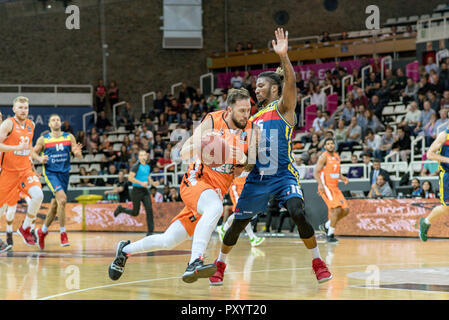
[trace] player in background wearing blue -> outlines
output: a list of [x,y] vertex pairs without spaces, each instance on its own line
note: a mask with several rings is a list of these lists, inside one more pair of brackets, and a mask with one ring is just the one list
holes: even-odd
[[449,138],[449,129],[447,129],[440,133],[432,144],[427,152],[427,159],[439,162],[439,183],[440,199],[441,205],[433,208],[430,214],[425,218],[421,218],[419,224],[419,236],[421,240],[425,242],[428,238],[427,233],[432,223],[442,215],[449,214]]
[[279,55],[284,76],[284,84],[279,73],[270,71],[259,74],[257,79],[255,92],[260,107],[264,107],[250,119],[262,130],[257,143],[257,158],[255,164],[247,178],[234,213],[235,219],[223,238],[223,243],[218,257],[216,261],[217,271],[209,280],[211,285],[222,285],[226,265],[225,261],[226,256],[237,242],[241,232],[255,215],[266,210],[269,200],[273,196],[280,201],[280,206],[285,206],[298,229],[299,235],[313,256],[312,267],[319,283],[329,281],[332,277],[325,263],[321,258],[313,227],[307,220],[305,215],[303,194],[299,180],[299,174],[294,165],[294,158],[292,152],[292,136],[296,121],[295,109],[297,95],[295,73],[288,56],[288,35],[281,27],[275,31],[276,40],[272,41],[273,50]]
[[42,175],[44,176],[47,185],[53,193],[53,197],[50,204],[46,219],[42,227],[36,230],[35,233],[37,240],[38,246],[43,250],[45,246],[45,238],[48,234],[48,230],[56,215],[58,216],[60,227],[61,246],[70,246],[65,227],[65,207],[67,200],[67,191],[69,182],[69,178],[71,153],[78,158],[82,158],[82,145],[76,142],[75,138],[72,134],[61,131],[61,120],[60,116],[56,114],[52,114],[49,119],[49,124],[50,132],[38,138],[34,150],[38,154],[42,152],[44,156],[48,156],[48,160],[43,167]]

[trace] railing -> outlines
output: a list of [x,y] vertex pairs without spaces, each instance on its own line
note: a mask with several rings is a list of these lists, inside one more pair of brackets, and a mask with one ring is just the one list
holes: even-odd
[[391,56],[387,56],[383,58],[381,62],[381,80],[385,79],[384,78],[385,69],[385,65],[388,61],[390,71],[392,68],[392,58]]
[[417,145],[420,141],[422,142],[421,149],[421,155],[423,155],[425,151],[425,136],[421,136],[416,138],[411,141],[411,160],[414,160],[415,152],[415,145]]
[[[414,161],[410,163],[409,172],[410,178],[415,177],[415,169],[418,165],[419,166],[419,170],[417,171],[421,172],[422,169],[424,164],[437,164],[438,166],[438,162],[437,161],[433,161],[427,160],[425,161]],[[418,176],[420,176],[419,174]]]
[[342,91],[342,102],[343,106],[345,105],[346,93],[346,88],[345,83],[347,79],[350,79],[350,83],[352,86],[353,82],[353,76],[351,75],[346,75],[348,76],[343,77],[341,81]]
[[117,103],[112,106],[113,118],[113,122],[114,130],[117,130],[117,121],[116,110],[119,106],[124,105],[126,105],[126,101],[122,101]]
[[211,92],[209,93],[213,93],[215,88],[214,87],[214,76],[212,72],[208,73],[207,73],[200,76],[200,89],[202,93],[202,94],[206,96],[205,92],[204,91],[203,79],[207,79],[205,78],[210,77],[210,86]]
[[306,97],[301,98],[301,126],[302,128],[305,124],[305,101],[307,100],[311,100],[312,96],[310,95],[304,96]]
[[145,98],[149,96],[153,96],[153,100],[156,100],[156,93],[153,91],[146,93],[142,95],[142,114],[145,114],[146,112],[146,103]]
[[[304,42],[308,40],[315,40],[315,43],[318,43],[320,39],[320,36],[304,36],[306,37],[290,38],[288,40],[289,44],[291,44],[295,42],[299,43],[304,41]],[[270,39],[267,44],[267,48],[271,50],[272,50],[272,42]]]
[[96,111],[93,111],[83,114],[82,118],[83,122],[83,131],[87,134],[86,130],[87,128],[87,117],[91,115],[94,115],[94,123],[96,123],[97,119],[97,113]]
[[397,151],[392,151],[384,158],[384,162],[386,162],[391,159],[394,157],[392,156],[397,156],[398,158],[399,154]]
[[448,25],[449,21],[449,17],[441,17],[431,18],[419,20],[417,23],[417,37],[416,42],[424,42],[436,40],[445,39],[448,37],[449,26]]
[[374,68],[370,65],[368,65],[366,66],[361,69],[362,83],[362,89],[365,90],[365,70],[369,69],[370,74],[371,73],[373,69]]
[[330,87],[330,94],[333,94],[333,87],[332,85],[328,85],[324,87],[319,91],[322,93],[324,92],[326,94],[325,90],[329,89]]
[[180,82],[173,84],[171,87],[171,93],[174,97],[175,93],[175,88],[176,88],[182,85],[182,82]]

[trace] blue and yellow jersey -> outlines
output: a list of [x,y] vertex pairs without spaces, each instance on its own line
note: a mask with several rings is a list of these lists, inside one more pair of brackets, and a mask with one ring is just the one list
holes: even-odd
[[61,136],[57,138],[52,137],[49,132],[43,136],[44,142],[44,149],[43,153],[48,156],[48,160],[44,166],[44,170],[47,171],[57,173],[68,173],[71,168],[70,164],[71,142],[70,133],[62,132]]
[[[445,157],[449,157],[449,129],[446,129],[446,140],[442,147],[440,149],[439,153],[440,155]],[[443,170],[447,172],[449,171],[449,164],[447,163],[443,163],[439,162],[439,166],[440,170]]]
[[250,118],[262,131],[261,140],[258,146],[258,154],[255,169],[257,173],[264,176],[269,175],[277,175],[288,171],[296,177],[300,177],[294,166],[294,160],[292,148],[292,137],[295,126],[291,124],[283,117],[278,108],[279,100],[275,100],[259,111]]

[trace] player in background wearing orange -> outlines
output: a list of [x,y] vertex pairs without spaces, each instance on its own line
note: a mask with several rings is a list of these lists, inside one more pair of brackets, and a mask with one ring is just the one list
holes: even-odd
[[[228,218],[222,225],[217,227],[217,231],[219,235],[220,240],[223,241],[224,235],[231,225],[234,219],[234,211],[236,207],[238,200],[243,189],[248,172],[244,172],[241,176],[234,178],[234,179],[229,190],[229,194],[231,198],[233,204],[231,214]],[[247,232],[252,247],[258,246],[265,241],[265,237],[259,237],[254,234],[251,224],[248,224],[245,228],[246,234]]]
[[337,223],[349,213],[349,208],[346,200],[338,187],[339,180],[342,180],[346,184],[348,184],[348,179],[341,174],[340,162],[340,158],[338,154],[335,150],[335,144],[332,138],[327,138],[324,142],[324,147],[326,151],[321,155],[315,167],[314,173],[314,177],[318,183],[318,193],[320,194],[327,206],[329,211],[329,220],[319,228],[326,232],[326,240],[330,243],[338,243],[338,240],[335,238],[334,233]]
[[7,119],[3,121],[0,127],[0,143],[4,145],[12,147],[21,144],[26,144],[26,149],[22,145],[22,150],[18,150],[11,152],[5,152],[3,155],[0,176],[0,207],[6,203],[10,206],[14,206],[20,198],[20,192],[27,194],[30,198],[28,205],[26,218],[16,233],[22,237],[26,245],[31,246],[35,244],[35,240],[31,230],[32,223],[35,218],[38,211],[43,200],[43,194],[41,184],[39,178],[32,168],[31,160],[36,160],[44,164],[48,159],[48,157],[42,157],[36,154],[32,148],[32,141],[35,127],[34,122],[28,119],[29,109],[28,97],[17,97],[13,102],[13,111],[15,116]]
[[[249,92],[244,89],[232,89],[228,95],[228,106],[225,110],[209,113],[191,137],[184,144],[181,151],[181,156],[183,160],[193,159],[181,183],[181,196],[185,205],[182,211],[173,219],[171,224],[163,234],[151,235],[133,243],[129,241],[120,241],[117,246],[115,259],[109,267],[109,277],[113,280],[118,280],[124,271],[125,265],[129,256],[137,253],[171,249],[193,236],[192,256],[182,280],[189,283],[201,278],[208,278],[216,271],[215,264],[203,265],[203,255],[213,231],[223,211],[222,196],[229,188],[234,176],[240,174],[243,168],[236,168],[238,164],[246,162],[246,153],[251,140],[252,123],[248,121],[250,111]],[[206,164],[219,163],[207,155],[203,153],[201,140],[209,135],[216,136],[223,136],[230,146],[230,151],[229,161],[218,167],[212,168]],[[233,159],[238,159],[237,163]]]

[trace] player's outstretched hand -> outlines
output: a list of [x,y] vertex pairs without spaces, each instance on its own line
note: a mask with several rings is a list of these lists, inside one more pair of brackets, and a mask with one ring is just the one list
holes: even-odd
[[272,45],[275,52],[277,54],[281,56],[287,54],[288,48],[288,31],[285,31],[285,34],[283,28],[277,28],[279,29],[275,30],[275,34],[276,40],[272,40]]

